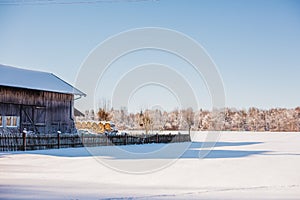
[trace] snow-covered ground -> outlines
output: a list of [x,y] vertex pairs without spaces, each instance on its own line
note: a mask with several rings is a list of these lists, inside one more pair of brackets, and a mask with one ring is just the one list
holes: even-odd
[[[0,199],[286,199],[300,199],[300,133],[253,133],[223,132],[213,150],[203,159],[198,159],[201,148],[206,142],[206,133],[196,134],[193,143],[171,144],[158,144],[136,145],[117,147],[107,147],[45,150],[21,152],[0,152]],[[181,154],[185,148],[185,152]]]

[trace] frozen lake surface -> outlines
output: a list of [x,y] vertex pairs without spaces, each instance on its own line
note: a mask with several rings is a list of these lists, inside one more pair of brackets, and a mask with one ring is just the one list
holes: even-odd
[[58,149],[21,152],[0,152],[0,199],[286,199],[300,199],[300,133],[281,133],[223,132],[212,150],[207,153],[204,159],[199,158],[205,144],[214,144],[213,140],[207,143],[207,133],[199,133],[195,135],[192,143],[170,144],[156,144],[100,147],[94,148]]

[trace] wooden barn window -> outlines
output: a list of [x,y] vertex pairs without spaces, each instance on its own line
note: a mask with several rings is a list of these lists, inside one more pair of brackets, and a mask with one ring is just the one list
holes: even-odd
[[6,126],[11,126],[11,121],[12,121],[10,116],[7,116],[6,119]]
[[6,127],[18,127],[19,125],[19,117],[15,116],[5,116],[5,123],[4,123]]

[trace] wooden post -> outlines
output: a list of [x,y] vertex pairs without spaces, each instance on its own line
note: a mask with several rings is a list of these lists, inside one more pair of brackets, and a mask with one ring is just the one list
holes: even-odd
[[84,133],[82,133],[81,136],[81,141],[83,148],[84,146]]
[[57,136],[58,149],[60,149],[60,133],[58,133]]
[[23,107],[24,106],[20,105],[20,114],[19,112],[20,116],[19,120],[20,126],[20,131],[24,130],[23,129],[23,126],[22,121],[23,123],[23,118],[22,111]]
[[23,142],[23,151],[26,151],[26,133],[24,130],[22,134]]

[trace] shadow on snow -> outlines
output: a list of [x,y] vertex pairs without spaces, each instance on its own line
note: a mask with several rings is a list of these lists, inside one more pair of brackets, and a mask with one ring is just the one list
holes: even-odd
[[[221,150],[222,147],[246,146],[260,144],[263,142],[219,142],[215,143],[203,142],[186,142],[184,143],[154,144],[137,145],[117,146],[109,146],[78,148],[54,149],[44,150],[40,150],[21,152],[6,152],[0,153],[0,157],[16,154],[46,155],[50,156],[67,157],[85,157],[100,156],[106,159],[175,159],[179,158],[183,159],[187,158],[192,159],[199,159],[199,156],[201,153],[205,155],[204,159],[232,158],[238,158],[245,157],[253,155],[259,155],[268,153],[269,151],[243,150]],[[203,146],[208,147],[214,146],[214,148],[208,148],[208,150],[203,150]],[[213,149],[217,147],[219,149]]]

